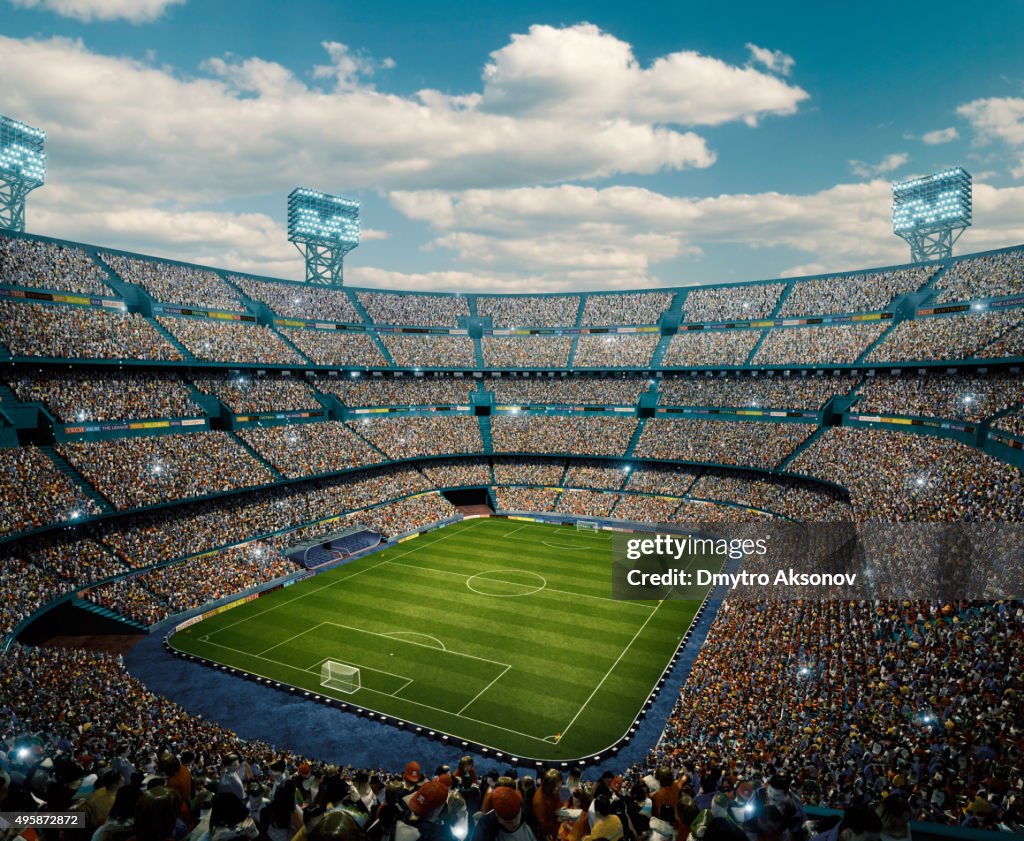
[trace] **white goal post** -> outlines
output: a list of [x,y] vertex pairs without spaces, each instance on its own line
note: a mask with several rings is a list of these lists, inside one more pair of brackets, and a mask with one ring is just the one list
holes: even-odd
[[598,522],[586,520],[577,520],[575,524],[577,531],[589,531],[598,532],[600,529]]
[[353,693],[361,687],[361,676],[359,668],[343,663],[327,659],[321,666],[321,686],[349,694]]

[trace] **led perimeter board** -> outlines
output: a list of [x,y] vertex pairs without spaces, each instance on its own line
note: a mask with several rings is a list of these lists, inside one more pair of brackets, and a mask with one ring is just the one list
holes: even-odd
[[966,228],[972,225],[972,177],[965,169],[960,167],[898,182],[892,185],[893,202],[892,207],[893,232],[910,243],[913,261],[924,261],[944,258],[952,256],[952,247]]
[[341,286],[343,281],[343,257],[360,243],[359,205],[357,201],[305,188],[296,188],[288,195],[288,239],[295,244],[306,260],[306,279],[308,283]]
[[6,116],[0,116],[0,228],[21,231],[25,230],[24,204],[27,194],[43,184],[45,180],[46,158],[44,148],[46,133]]

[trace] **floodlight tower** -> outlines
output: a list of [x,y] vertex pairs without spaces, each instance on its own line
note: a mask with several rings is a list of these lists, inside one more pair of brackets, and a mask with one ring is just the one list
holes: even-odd
[[916,178],[897,182],[892,185],[893,202],[892,215],[893,232],[910,243],[913,261],[918,262],[951,257],[953,245],[972,222],[972,177],[965,169],[959,167]]
[[17,231],[25,231],[25,199],[29,192],[42,185],[45,180],[45,132],[0,114],[0,228]]
[[343,282],[343,259],[346,254],[359,245],[360,237],[359,215],[359,202],[305,188],[296,188],[288,195],[288,239],[295,244],[306,260],[306,283],[341,286]]

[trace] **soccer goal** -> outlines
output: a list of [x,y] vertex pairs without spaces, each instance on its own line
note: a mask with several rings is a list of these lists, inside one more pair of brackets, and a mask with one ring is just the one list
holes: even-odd
[[577,520],[575,524],[577,531],[584,531],[599,532],[600,528],[598,522],[585,520]]
[[323,664],[321,670],[321,686],[349,694],[353,693],[361,687],[361,677],[359,668],[331,660],[327,660]]

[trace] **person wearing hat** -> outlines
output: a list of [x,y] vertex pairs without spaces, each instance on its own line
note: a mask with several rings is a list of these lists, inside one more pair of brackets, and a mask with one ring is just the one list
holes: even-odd
[[403,784],[407,791],[415,791],[421,784],[423,780],[421,767],[419,763],[415,761],[411,761],[407,763],[403,772]]
[[424,783],[403,799],[407,810],[396,822],[393,834],[393,841],[442,841],[443,833],[442,815],[448,800],[449,788],[441,780],[431,780]]
[[477,821],[471,841],[541,841],[539,834],[531,825],[524,812],[524,803],[521,795],[515,788],[505,785],[500,785],[491,792],[490,803],[491,809]]

